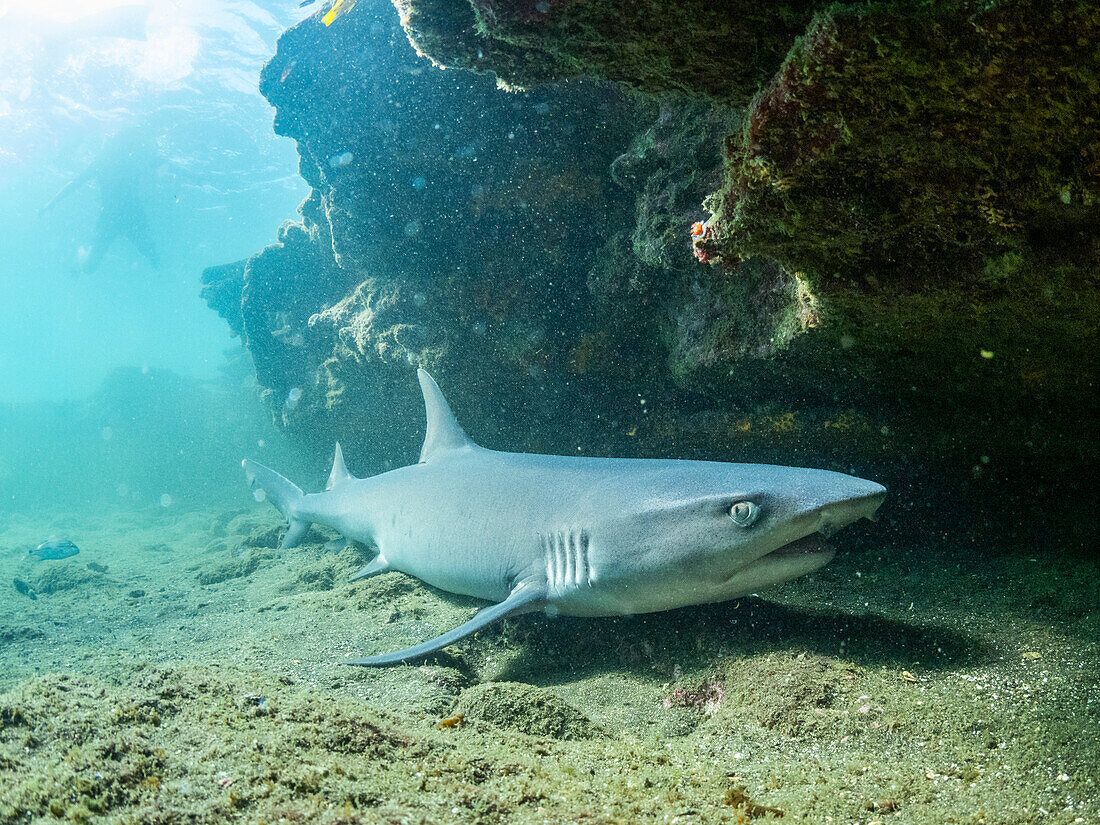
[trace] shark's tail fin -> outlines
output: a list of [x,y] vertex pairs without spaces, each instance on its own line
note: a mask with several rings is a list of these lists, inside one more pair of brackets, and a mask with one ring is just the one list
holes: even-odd
[[283,476],[265,466],[246,458],[242,464],[251,487],[255,491],[262,491],[270,502],[281,512],[288,522],[288,528],[280,547],[287,548],[296,546],[310,528],[311,522],[299,514],[304,497],[303,491]]

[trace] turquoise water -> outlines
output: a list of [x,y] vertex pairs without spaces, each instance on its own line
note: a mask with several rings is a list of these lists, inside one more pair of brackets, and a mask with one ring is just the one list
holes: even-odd
[[243,349],[199,296],[198,274],[207,266],[251,253],[266,244],[308,190],[297,175],[294,144],[271,133],[271,109],[257,91],[255,78],[283,29],[301,15],[293,4],[122,4],[91,1],[40,8],[7,3],[0,12],[0,35],[6,45],[0,58],[0,281],[0,511],[156,504],[165,496],[179,503],[201,499],[234,470],[232,456],[266,434]]
[[[224,325],[203,308],[194,283],[202,267],[248,254],[270,241],[274,227],[291,216],[307,189],[297,176],[294,144],[271,134],[271,110],[256,89],[255,77],[278,36],[296,17],[294,4],[120,4],[90,1],[37,9],[23,4],[4,4],[0,28],[6,47],[0,61],[0,249],[0,275],[5,297],[0,312],[0,401],[65,401],[89,396],[117,366],[168,369],[189,377],[215,377],[231,342]],[[126,235],[97,245],[99,215],[119,209],[130,227],[141,215],[156,253],[154,262]],[[142,132],[146,153],[112,150],[112,140],[133,131]],[[47,210],[51,198],[99,161],[98,172]],[[88,258],[104,245],[102,263],[88,272]]]

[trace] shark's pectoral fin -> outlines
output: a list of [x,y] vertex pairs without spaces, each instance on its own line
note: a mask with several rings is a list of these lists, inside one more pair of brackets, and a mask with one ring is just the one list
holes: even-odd
[[324,548],[326,552],[339,552],[350,546],[360,550],[368,550],[370,546],[362,542],[344,537],[331,540],[325,543]]
[[431,640],[409,648],[389,653],[376,655],[345,662],[343,664],[361,666],[382,666],[407,662],[433,653],[473,633],[491,623],[507,616],[532,611],[547,596],[544,586],[527,583],[520,583],[503,602],[483,609],[467,622],[442,635]]
[[354,582],[363,579],[368,578],[388,572],[392,569],[387,561],[380,552],[379,555],[349,579],[349,582]]

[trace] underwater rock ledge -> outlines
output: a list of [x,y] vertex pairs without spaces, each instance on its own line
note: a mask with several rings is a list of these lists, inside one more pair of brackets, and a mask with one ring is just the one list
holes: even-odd
[[415,49],[438,65],[493,73],[507,86],[529,86],[587,75],[618,81],[650,94],[671,92],[723,105],[744,105],[761,82],[772,74],[816,10],[830,5],[812,0],[788,0],[762,3],[757,0],[693,0],[639,4],[612,0],[408,0],[394,0],[402,23]]
[[[392,17],[363,1],[328,29],[314,16],[283,34],[260,88],[276,108],[275,129],[298,140],[302,174],[314,190],[274,245],[243,262],[206,271],[208,300],[246,340],[275,422],[309,445],[321,467],[339,438],[358,474],[405,462],[415,455],[422,418],[411,367],[422,366],[436,374],[471,435],[488,446],[546,452],[727,458],[832,467],[883,480],[910,506],[930,473],[965,512],[1008,501],[1040,513],[1097,464],[1094,343],[1100,306],[1095,176],[1090,170],[1091,97],[1075,98],[1076,108],[1034,105],[1035,123],[1074,116],[1079,122],[1049,141],[1057,171],[1021,142],[1011,143],[1013,170],[992,202],[947,172],[981,169],[1002,147],[980,117],[1020,119],[1000,78],[957,104],[973,114],[969,144],[948,133],[934,140],[904,119],[932,110],[946,123],[967,77],[999,78],[967,51],[927,77],[913,71],[930,47],[988,43],[957,32],[965,4],[877,4],[805,14],[807,30],[746,110],[746,95],[638,95],[607,84],[567,83],[505,94],[490,77],[436,69],[414,56]],[[995,3],[982,12],[991,20],[1026,14],[1027,3]],[[895,208],[858,219],[858,204],[876,198]],[[1065,3],[1065,19],[1093,25],[1084,4]],[[962,234],[928,237],[942,213]],[[1086,48],[1077,42],[1042,51],[1053,60]],[[489,48],[479,67],[511,77]],[[945,86],[939,98],[914,83],[922,78]],[[908,187],[920,190],[891,202],[883,193]],[[992,223],[1007,198],[1021,208]],[[968,530],[998,521],[967,516]],[[879,109],[896,117],[876,131]],[[1060,38],[1054,24],[1032,36]],[[404,24],[420,19],[403,3]]]

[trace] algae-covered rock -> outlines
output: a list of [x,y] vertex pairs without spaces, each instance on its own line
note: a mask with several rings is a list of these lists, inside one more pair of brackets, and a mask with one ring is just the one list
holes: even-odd
[[624,82],[650,93],[673,92],[728,104],[743,103],[778,65],[815,10],[827,4],[806,0],[760,3],[753,0],[731,0],[648,3],[643,5],[605,0],[394,0],[412,44],[438,64],[496,73],[504,82],[521,86],[591,75]]
[[93,590],[111,582],[103,573],[84,567],[71,564],[53,564],[41,568],[35,574],[26,576],[28,583],[33,591],[39,595],[47,595],[70,590]]
[[251,550],[247,552],[220,563],[211,568],[200,570],[196,575],[196,580],[201,585],[211,585],[221,583],[233,579],[246,577],[258,570],[265,560],[273,558],[273,553]]
[[1100,62],[1094,47],[1100,36],[1100,10],[1095,3],[1066,0],[1042,4],[1021,0],[1001,0],[978,7],[966,2],[886,3],[832,8],[818,15],[787,57],[781,69],[752,102],[743,128],[728,140],[729,170],[724,188],[708,202],[715,213],[703,249],[735,260],[764,254],[809,277],[814,289],[834,289],[838,278],[859,283],[865,275],[902,280],[913,290],[965,277],[990,257],[1017,251],[1028,244],[1073,245],[1096,238],[1100,219]]
[[567,740],[589,738],[602,735],[600,727],[550,689],[512,682],[479,684],[464,691],[453,709],[467,719],[486,721],[498,727],[517,731],[533,736]]

